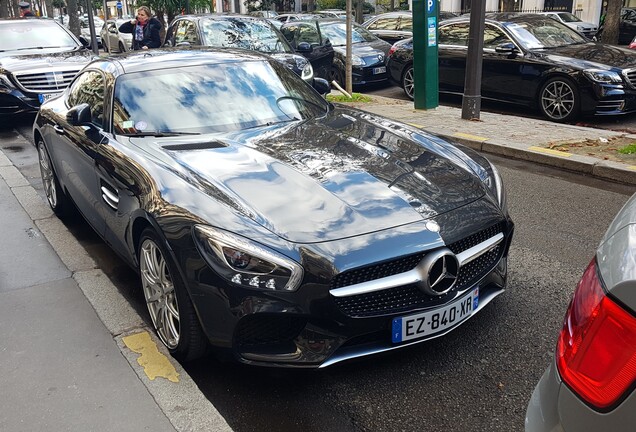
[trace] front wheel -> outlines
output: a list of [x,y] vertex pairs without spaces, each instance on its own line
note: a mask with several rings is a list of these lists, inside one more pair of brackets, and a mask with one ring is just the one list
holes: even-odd
[[37,145],[39,164],[44,190],[48,202],[52,210],[58,217],[62,217],[68,214],[73,208],[70,200],[62,188],[53,167],[49,153],[43,140],[39,139]]
[[406,69],[402,77],[402,87],[406,95],[409,99],[414,100],[414,69],[412,65],[409,65]]
[[539,106],[543,115],[550,120],[558,122],[566,122],[574,120],[579,115],[580,107],[580,101],[578,91],[576,87],[572,81],[564,77],[555,77],[548,80],[543,86],[539,94]]
[[174,262],[154,230],[148,228],[143,231],[140,239],[138,255],[141,280],[143,292],[152,323],[159,338],[175,358],[188,361],[204,356],[208,345],[188,293]]

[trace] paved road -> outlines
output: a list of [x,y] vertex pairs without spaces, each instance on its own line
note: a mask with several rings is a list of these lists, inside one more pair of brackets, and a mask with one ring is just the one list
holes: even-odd
[[[236,431],[382,431],[448,430],[453,431],[522,431],[525,409],[533,387],[550,360],[569,296],[612,217],[634,189],[601,182],[531,164],[492,158],[501,171],[508,189],[510,212],[517,225],[511,253],[509,291],[498,298],[483,311],[451,334],[416,347],[315,372],[276,370],[221,363],[212,358],[185,365],[189,373]],[[147,316],[134,274],[80,221],[70,227],[135,308]],[[2,148],[33,183],[39,185],[36,156],[33,148]],[[30,137],[30,124],[17,127],[22,133]]]

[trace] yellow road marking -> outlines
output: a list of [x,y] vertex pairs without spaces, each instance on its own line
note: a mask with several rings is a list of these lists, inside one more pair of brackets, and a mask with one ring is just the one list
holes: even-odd
[[424,126],[420,124],[414,123],[408,123],[408,124],[417,128],[424,128]]
[[570,157],[574,154],[567,152],[544,148],[535,146],[532,146],[528,148],[530,150],[549,154],[564,157]]
[[489,138],[482,137],[463,133],[457,132],[453,134],[453,136],[479,141],[487,141]]
[[628,169],[636,171],[636,166],[628,166]]
[[132,351],[141,355],[137,358],[138,364],[143,367],[146,375],[152,380],[158,377],[162,377],[167,379],[172,382],[179,382],[179,375],[167,357],[159,352],[157,347],[147,331],[121,338],[125,345]]

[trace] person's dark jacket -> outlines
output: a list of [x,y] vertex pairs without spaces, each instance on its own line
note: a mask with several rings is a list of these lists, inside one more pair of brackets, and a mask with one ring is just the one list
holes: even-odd
[[136,40],[135,33],[135,25],[129,21],[125,22],[119,27],[119,31],[123,33],[131,33],[133,37],[132,46],[133,50],[139,50],[145,46],[149,48],[159,48],[161,45],[161,38],[160,33],[162,26],[159,20],[153,17],[152,16],[144,27],[143,34],[143,40],[141,41]]

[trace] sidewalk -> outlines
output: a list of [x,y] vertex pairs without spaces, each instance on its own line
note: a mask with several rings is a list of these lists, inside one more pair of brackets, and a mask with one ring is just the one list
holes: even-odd
[[441,106],[431,110],[414,110],[413,102],[396,100],[373,95],[371,103],[359,103],[345,104],[418,127],[461,143],[477,150],[506,157],[530,161],[584,174],[601,179],[627,184],[636,185],[636,166],[558,151],[545,148],[550,143],[560,141],[581,141],[624,136],[633,137],[636,142],[636,136],[623,133],[593,128],[562,124],[536,119],[481,112],[478,122],[461,119],[461,108]]
[[[52,213],[47,204],[4,154],[0,151],[0,297],[0,360],[3,370],[0,380],[0,431],[30,431],[232,431],[228,425],[176,361],[172,359],[151,331],[66,228]],[[34,147],[21,137],[1,137],[6,144]]]
[[[64,225],[53,215],[48,205],[8,157],[0,150],[0,344],[0,359],[4,372],[0,378],[0,431],[64,430],[69,431],[232,431],[229,426],[177,362],[172,359],[154,335]],[[587,157],[540,150],[550,141],[610,137],[621,133],[482,112],[479,122],[461,120],[461,109],[441,106],[429,111],[414,110],[412,103],[380,99],[374,96],[376,102],[356,105],[362,109],[408,123],[448,137],[485,152],[537,162],[583,173],[603,179],[636,185],[636,167]],[[3,147],[21,147],[33,157],[35,148],[20,135],[0,134]]]

